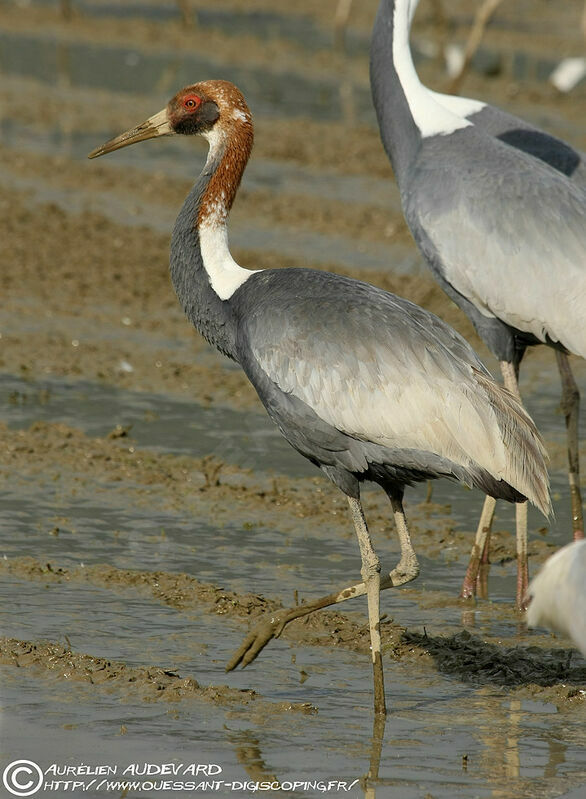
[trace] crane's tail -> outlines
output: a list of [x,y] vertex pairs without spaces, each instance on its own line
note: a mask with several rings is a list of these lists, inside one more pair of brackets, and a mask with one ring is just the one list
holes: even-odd
[[533,421],[517,398],[506,388],[498,384],[489,376],[475,369],[474,376],[477,382],[485,391],[496,417],[506,455],[506,462],[504,472],[500,477],[531,502],[547,517],[551,517],[552,513],[547,466],[548,457],[542,438]]

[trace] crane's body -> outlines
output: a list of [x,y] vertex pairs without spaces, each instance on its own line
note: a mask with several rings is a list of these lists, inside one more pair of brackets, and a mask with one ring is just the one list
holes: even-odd
[[436,277],[446,291],[471,319],[480,335],[499,361],[515,362],[528,344],[546,343],[586,357],[586,227],[585,198],[580,189],[546,165],[504,144],[465,127],[446,137],[434,136],[423,141],[420,156],[415,161],[401,195],[405,216],[414,237]]
[[[403,555],[399,567],[381,582],[384,588],[415,578],[418,568],[404,519],[402,500],[404,485],[434,477],[448,477],[478,487],[491,495],[518,502],[528,497],[547,515],[550,505],[543,447],[536,430],[520,403],[506,390],[496,384],[467,343],[445,323],[412,303],[357,280],[308,269],[243,270],[233,259],[228,248],[227,218],[252,146],[252,117],[237,88],[223,81],[207,81],[180,91],[163,111],[90,154],[94,157],[147,138],[175,133],[204,135],[210,146],[205,167],[179,213],[171,241],[171,277],[177,296],[188,318],[209,342],[242,366],[268,412],[287,440],[331,479],[347,495],[361,550],[363,583],[337,593],[332,603],[367,592],[378,712],[384,711],[378,604],[381,566],[372,548],[361,507],[359,485],[365,479],[381,484],[392,501]],[[250,662],[262,644],[249,656],[248,645],[232,664]],[[297,616],[314,608],[311,603],[295,611]]]
[[414,69],[408,44],[409,0],[382,0],[374,27],[371,54],[371,85],[383,144],[393,166],[407,223],[433,272],[447,292],[468,315],[499,361],[514,361],[520,345],[546,342],[586,357],[586,198],[580,187],[543,162],[483,132],[467,118],[458,116],[435,100],[434,95],[421,85]]
[[[431,98],[454,114],[469,121],[482,133],[491,136],[512,147],[540,160],[565,176],[586,193],[586,154],[560,139],[538,128],[513,114],[479,100],[435,92],[427,89]],[[580,483],[578,435],[579,403],[579,389],[573,377],[568,357],[561,349],[556,348],[556,357],[562,381],[562,404],[568,432],[569,477],[572,508],[572,523],[575,540],[580,539],[584,529]],[[476,592],[481,560],[487,561],[490,544],[490,535],[495,507],[494,500],[487,496],[460,595],[464,598],[472,597]],[[517,370],[524,351],[524,335],[516,331],[516,362]],[[411,4],[411,19],[417,6],[417,0]],[[524,562],[521,567],[526,574],[528,566]]]
[[[358,498],[358,483],[367,480],[398,488],[419,481],[442,476],[454,478],[492,494],[505,494],[509,500],[519,499],[519,493],[504,485],[522,473],[522,465],[507,450],[507,421],[500,416],[499,401],[492,379],[465,341],[436,317],[408,301],[361,282],[327,273],[295,269],[259,272],[237,291],[234,300],[241,331],[238,358],[272,419],[290,443],[323,470],[347,494]],[[528,481],[520,491],[526,495],[530,490]]]
[[471,122],[479,131],[496,139],[545,163],[569,179],[583,190],[586,190],[586,154],[562,140],[540,129],[517,116],[483,101],[435,92],[428,89],[428,93],[433,101],[441,105],[454,114]]
[[[584,188],[584,165],[581,154],[525,124],[520,126],[514,117],[477,101],[441,96],[421,85],[413,65],[409,45],[409,26],[416,4],[411,0],[382,0],[379,6],[371,44],[371,85],[382,141],[394,169],[405,217],[415,240],[440,285],[471,320],[480,335],[499,361],[508,388],[518,395],[517,370],[528,345],[546,344],[556,349],[564,390],[564,408],[567,418],[574,536],[583,536],[577,441],[578,394],[567,359],[567,352],[586,356],[586,192]],[[520,605],[527,588],[526,541],[526,517],[518,516],[519,569],[517,599]],[[478,531],[488,525],[484,514]]]
[[[432,102],[438,104],[453,114],[471,123],[482,133],[498,139],[512,147],[542,161],[570,179],[577,185],[586,191],[586,154],[564,141],[511,113],[480,100],[432,91],[425,86],[421,86]],[[408,0],[408,28],[410,28],[420,0]]]

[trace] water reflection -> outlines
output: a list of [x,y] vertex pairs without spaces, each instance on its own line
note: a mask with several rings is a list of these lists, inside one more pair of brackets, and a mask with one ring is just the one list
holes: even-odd
[[504,752],[504,772],[506,777],[511,778],[518,778],[520,774],[521,759],[519,749],[519,729],[522,717],[520,700],[512,699],[509,704],[509,712],[507,715],[507,725]]
[[492,788],[491,795],[497,799],[515,799],[519,796],[520,786],[536,780],[563,780],[566,772],[568,744],[554,735],[543,735],[543,731],[532,730],[530,714],[524,707],[524,702],[519,699],[511,699],[502,705],[502,717],[494,723],[494,729],[482,736],[485,748],[482,759],[483,766],[488,774],[493,774],[493,780],[501,784]]
[[[229,733],[229,739],[235,748],[237,757],[252,782],[287,784],[294,779],[305,781],[306,793],[300,785],[301,795],[315,795],[312,786],[317,782],[327,784],[328,776],[350,785],[357,782],[365,799],[402,799],[427,795],[449,799],[456,796],[489,795],[497,799],[516,799],[533,794],[531,786],[546,785],[559,788],[557,795],[570,784],[577,785],[586,778],[586,759],[579,757],[583,736],[574,739],[572,757],[568,758],[570,746],[537,719],[556,718],[555,709],[542,703],[512,698],[504,701],[493,692],[479,692],[463,700],[461,706],[440,702],[440,714],[414,706],[410,714],[414,721],[409,740],[385,739],[404,727],[405,713],[390,712],[387,718],[380,716],[374,718],[371,735],[361,726],[363,741],[350,741],[340,728],[338,735],[319,742],[320,751],[325,760],[332,749],[346,748],[348,764],[359,759],[367,769],[359,781],[347,769],[334,777],[321,770],[319,776],[297,764],[281,772],[267,765],[266,751],[269,747],[269,739],[251,729]],[[451,735],[466,719],[473,720],[467,736],[452,740]],[[443,759],[440,769],[435,766],[436,758]],[[331,720],[322,719],[322,724],[330,728]],[[362,752],[356,757],[357,748]]]
[[[258,733],[249,729],[238,731],[228,731],[227,738],[234,747],[238,762],[242,764],[251,782],[268,785],[297,785],[304,796],[306,786],[309,793],[313,793],[311,787],[317,783],[324,787],[331,783],[339,783],[349,786],[358,782],[366,799],[376,799],[377,786],[380,782],[379,774],[385,733],[386,719],[383,715],[375,715],[370,743],[370,753],[367,773],[360,779],[352,778],[345,774],[328,779],[322,774],[318,776],[305,773],[300,765],[295,781],[291,779],[290,775],[278,777],[274,770],[267,766],[263,752],[263,744]],[[335,792],[343,795],[346,789]]]
[[368,772],[361,782],[364,792],[365,799],[375,799],[376,795],[376,788],[379,781],[379,775],[382,753],[386,723],[386,717],[379,714],[374,714],[373,730],[371,740],[370,758]]
[[265,763],[262,753],[261,744],[258,734],[249,729],[238,731],[227,731],[227,737],[234,747],[238,762],[243,765],[250,780],[254,782],[264,782],[273,784],[278,782],[277,776]]

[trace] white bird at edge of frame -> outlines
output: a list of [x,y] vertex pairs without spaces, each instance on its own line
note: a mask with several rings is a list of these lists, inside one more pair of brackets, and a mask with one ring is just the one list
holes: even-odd
[[586,658],[586,540],[579,540],[564,546],[548,559],[529,585],[528,594],[529,604],[526,615],[528,627],[545,627],[555,632],[559,632],[571,639]]
[[[361,281],[318,270],[303,268],[248,270],[235,263],[228,246],[227,220],[254,142],[252,116],[241,92],[230,82],[215,80],[196,83],[178,92],[163,110],[90,153],[92,158],[144,140],[165,135],[199,135],[210,145],[204,169],[184,202],[172,233],[170,265],[172,283],[187,317],[206,340],[242,367],[270,416],[288,442],[315,465],[346,495],[360,548],[362,582],[297,607],[275,613],[247,637],[226,668],[247,665],[288,622],[319,609],[366,593],[373,669],[375,715],[386,713],[383,674],[379,609],[380,591],[413,580],[420,571],[411,542],[402,503],[405,486],[443,476],[512,502],[531,501],[547,516],[551,511],[545,451],[537,429],[517,398],[494,380],[466,341],[443,321],[413,303]],[[396,568],[381,578],[381,565],[372,545],[360,499],[360,484],[366,480],[379,484],[390,498],[401,547],[401,559]]]

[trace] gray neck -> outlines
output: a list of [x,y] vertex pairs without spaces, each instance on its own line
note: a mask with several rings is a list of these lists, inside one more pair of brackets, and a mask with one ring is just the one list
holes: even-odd
[[372,95],[383,145],[393,167],[397,181],[401,185],[402,178],[408,171],[420,148],[422,139],[420,131],[415,122],[395,65],[394,55],[394,16],[395,4],[394,0],[382,0],[379,6],[374,25],[370,54],[370,74]]
[[221,299],[213,289],[202,258],[198,225],[199,214],[203,196],[219,163],[207,164],[195,185],[187,197],[177,218],[172,235],[171,244],[170,269],[172,283],[181,305],[188,318],[205,339],[224,354],[235,359],[235,325],[229,301]]

